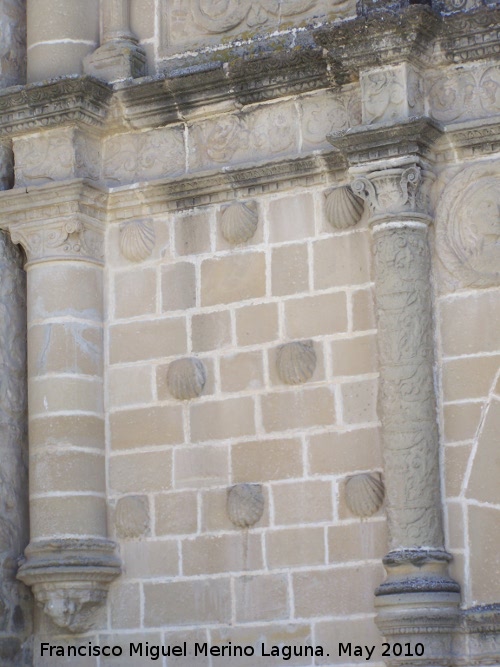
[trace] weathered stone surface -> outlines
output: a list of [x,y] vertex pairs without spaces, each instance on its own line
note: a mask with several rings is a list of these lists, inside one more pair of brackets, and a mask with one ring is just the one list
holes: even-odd
[[0,88],[24,83],[26,74],[26,0],[1,0],[0,5]]

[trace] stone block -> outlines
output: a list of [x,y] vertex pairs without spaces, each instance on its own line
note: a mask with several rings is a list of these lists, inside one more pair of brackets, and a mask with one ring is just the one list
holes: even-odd
[[36,264],[30,268],[30,298],[28,302],[28,322],[43,320],[55,317],[77,317],[92,322],[101,323],[103,315],[103,283],[102,272],[99,268],[76,262],[57,262],[49,265],[42,263]]
[[235,578],[234,584],[235,588],[235,598],[236,622],[241,623],[261,621],[278,621],[289,617],[288,583],[286,574],[274,575],[252,575]]
[[461,494],[462,486],[470,455],[472,446],[471,444],[456,446],[448,446],[444,448],[445,493],[447,498],[457,497]]
[[152,268],[137,270],[131,270],[127,272],[119,272],[114,275],[114,317],[117,319],[134,317],[144,315],[153,315],[156,311],[156,295],[157,291],[156,282],[156,270]]
[[30,379],[28,384],[29,394],[29,402],[30,416],[35,417],[53,412],[74,411],[82,411],[99,415],[103,413],[102,378],[82,378],[68,374],[60,377],[44,376]]
[[187,539],[182,542],[182,553],[183,571],[186,576],[197,575],[258,570],[262,568],[262,548],[260,535],[241,531],[237,533],[214,536],[203,536],[192,539]]
[[229,578],[210,579],[185,581],[173,581],[165,583],[144,583],[145,614],[144,625],[148,627],[183,625],[217,624],[230,622],[231,616],[231,603],[230,582]]
[[352,325],[354,331],[362,331],[376,329],[375,312],[375,307],[373,289],[369,289],[362,289],[354,291],[351,296],[352,304]]
[[175,247],[177,255],[181,256],[198,254],[211,252],[210,212],[206,211],[201,213],[187,216],[178,217],[175,221],[174,227],[175,233]]
[[28,334],[29,347],[32,352],[28,358],[28,373],[30,377],[52,373],[72,373],[80,375],[98,376],[102,374],[103,340],[103,331],[101,327],[89,325],[82,322],[65,322],[63,323],[54,323],[30,327]]
[[447,545],[450,549],[457,550],[463,550],[465,547],[464,520],[464,511],[461,503],[457,502],[447,502],[446,505],[447,527]]
[[262,353],[259,351],[253,351],[225,356],[220,358],[220,370],[221,388],[222,392],[232,392],[257,390],[263,387],[264,383],[264,377]]
[[380,436],[379,428],[363,428],[342,432],[323,433],[311,436],[309,440],[308,456],[310,471],[313,474],[327,475],[351,473],[358,471],[378,469],[382,466]]
[[500,549],[500,533],[498,529],[500,518],[500,510],[492,507],[480,507],[469,504],[468,510],[469,542],[468,546],[470,550],[470,574],[471,596],[470,605],[497,603],[500,598],[500,562],[498,556]]
[[262,415],[264,427],[267,432],[284,431],[292,429],[302,429],[317,426],[326,426],[335,423],[335,409],[333,391],[326,387],[302,389],[272,393],[262,396]]
[[336,340],[331,343],[331,352],[334,376],[343,376],[358,375],[376,372],[378,368],[377,340],[375,335],[364,335],[352,338]]
[[500,341],[498,335],[498,331],[500,327],[500,291],[496,290],[485,292],[477,292],[470,296],[449,299],[441,302],[440,309],[440,325],[443,349],[444,354],[451,356],[484,352],[495,352],[500,350]]
[[[303,571],[292,575],[296,618],[303,618],[329,616],[345,616],[353,614],[368,614],[373,612],[373,591],[384,580],[384,571],[382,565],[375,565],[364,563],[360,565],[323,570]],[[327,593],[334,591],[335,595]]]
[[259,344],[272,341],[278,339],[278,307],[276,303],[267,303],[242,307],[235,310],[236,328],[237,341],[240,346]]
[[181,406],[159,406],[155,407],[119,411],[112,413],[110,417],[110,426],[111,448],[117,450],[166,445],[183,442],[184,436]]
[[236,444],[231,447],[231,459],[232,479],[234,483],[261,483],[273,480],[301,477],[303,473],[302,452],[302,444],[299,438],[293,439],[261,440]]
[[162,297],[162,310],[165,311],[185,310],[196,306],[196,285],[195,268],[194,264],[187,262],[178,262],[176,263],[162,267],[161,281]]
[[168,577],[172,577],[178,575],[179,571],[179,560],[178,549],[176,540],[149,541],[143,540],[138,541],[129,541],[121,543],[121,551],[123,562],[125,579],[138,579],[145,580],[153,578]]
[[110,364],[122,363],[146,360],[184,354],[187,350],[187,338],[185,317],[162,319],[143,322],[137,322],[112,326],[110,330]]
[[305,481],[303,482],[293,482],[273,485],[272,490],[275,520],[275,525],[300,524],[332,521],[332,496],[331,483],[327,481]]
[[445,360],[443,364],[443,397],[444,401],[486,398],[491,390],[493,381],[500,367],[500,355],[487,355],[489,356],[470,357]]
[[479,436],[466,492],[467,498],[473,498],[481,502],[500,505],[500,458],[498,454],[498,441],[500,430],[500,400],[492,399],[486,411]]
[[104,420],[100,417],[76,414],[72,415],[62,415],[34,418],[30,420],[29,431],[30,445],[31,449],[47,446],[60,446],[64,448],[70,446],[88,448],[103,451],[105,442]]
[[241,252],[219,258],[202,261],[201,270],[201,306],[208,306],[243,301],[247,299],[262,297],[266,295],[266,269],[265,254],[261,252]]
[[193,352],[203,352],[222,348],[231,344],[232,339],[230,314],[228,310],[209,313],[193,315],[191,324],[192,332],[192,348]]
[[208,630],[201,628],[199,629],[183,630],[169,631],[165,632],[165,643],[169,646],[183,646],[184,642],[186,643],[186,656],[174,656],[172,655],[168,657],[168,667],[209,667],[210,663],[210,655],[205,656],[198,653],[195,656],[195,643],[202,644],[208,642]]
[[[370,662],[382,664],[382,638],[375,624],[373,617],[352,619],[337,618],[333,621],[321,621],[315,624],[315,633],[316,645],[321,645],[324,649],[325,656],[317,657],[315,661],[317,665],[337,665],[342,666],[346,664],[367,664],[367,653],[363,650],[363,656],[353,656],[354,645],[375,647]],[[351,656],[338,650],[341,643],[345,645],[351,642],[352,646]]]
[[[106,521],[106,511],[104,498],[95,496],[79,496],[63,495],[64,496],[42,497],[31,499],[30,506],[30,527],[31,539],[44,538],[50,536],[55,538],[64,537],[68,535],[84,536],[105,535],[107,530]],[[75,523],[75,517],[79,518]]]
[[254,402],[251,396],[199,403],[193,403],[190,407],[190,417],[191,439],[193,443],[211,440],[222,440],[237,437],[255,435],[255,419],[254,415],[255,409]]
[[357,285],[369,283],[371,279],[371,240],[369,231],[364,230],[346,234],[338,235],[325,239],[317,241],[313,244],[314,262],[314,289],[328,289],[332,287]]
[[291,196],[285,197],[273,200],[269,203],[268,212],[269,238],[270,243],[278,243],[314,237],[315,233],[315,225],[314,202],[313,198],[311,194],[299,194]]
[[176,488],[206,488],[212,486],[228,485],[229,479],[228,454],[226,447],[205,446],[201,447],[184,447],[176,449],[174,455],[174,484]]
[[334,563],[341,563],[349,561],[360,561],[378,559],[382,559],[388,550],[388,541],[387,526],[385,521],[364,521],[353,524],[328,527],[328,546],[329,562]]
[[92,492],[101,493],[105,486],[105,462],[101,452],[90,453],[78,451],[69,451],[61,449],[60,451],[54,451],[49,454],[43,450],[37,453],[33,452],[31,458],[32,464],[36,470],[36,475],[32,475],[30,482],[30,493],[39,494],[50,492]]
[[271,274],[272,292],[273,296],[279,296],[309,291],[309,272],[308,249],[306,244],[289,244],[272,250],[271,259]]
[[473,439],[476,435],[480,419],[483,406],[483,402],[468,402],[466,403],[448,404],[444,406],[443,415],[444,413],[444,436],[446,442],[458,442]]
[[198,507],[197,497],[196,492],[186,491],[163,494],[156,494],[154,497],[154,518],[155,533],[159,536],[166,535],[187,534],[196,532],[198,523],[197,517]]
[[343,412],[343,421],[348,424],[378,422],[377,407],[378,379],[341,384]]
[[111,493],[136,493],[140,492],[149,493],[169,490],[172,485],[172,453],[169,449],[155,452],[143,452],[139,454],[129,454],[110,457],[109,464],[109,485]]
[[113,367],[109,368],[107,373],[108,405],[118,408],[138,404],[147,404],[152,402],[153,398],[153,383],[152,378],[153,370],[150,365],[136,365],[124,367]]
[[309,338],[321,335],[329,335],[347,331],[347,314],[346,295],[342,291],[337,293],[309,296],[287,300],[285,304],[285,327],[287,336],[292,339],[300,339]]
[[267,567],[272,568],[286,568],[306,566],[321,565],[325,563],[325,529],[321,527],[302,527],[274,530],[266,532],[266,547]]
[[123,629],[134,629],[140,626],[140,584],[136,583],[126,583],[120,580],[111,586],[108,595],[108,601],[110,612],[111,627],[116,630]]

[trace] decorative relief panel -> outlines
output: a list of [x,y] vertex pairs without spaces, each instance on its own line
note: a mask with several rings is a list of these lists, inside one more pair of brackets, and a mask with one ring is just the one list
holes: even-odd
[[500,110],[500,65],[464,68],[443,72],[427,80],[426,84],[430,116],[442,122],[450,122],[474,118],[482,118],[498,114]]
[[255,34],[270,33],[276,30],[300,24],[315,17],[339,18],[355,14],[355,2],[351,0],[337,0],[333,2],[326,0],[160,0],[161,22],[161,41],[160,54],[164,56],[179,51],[179,47],[187,47],[202,46],[228,40],[244,33],[246,38],[249,32]]
[[455,280],[455,287],[488,287],[500,284],[500,161],[493,161],[474,165],[461,171],[446,187],[438,204],[436,216],[436,239],[438,255]]
[[402,119],[422,115],[424,98],[422,80],[420,74],[412,67],[406,64],[395,67],[374,69],[362,72],[360,76],[362,95],[363,123],[369,124]]
[[352,86],[351,90],[347,89],[345,93],[340,94],[329,91],[303,97],[298,103],[301,118],[302,136],[302,150],[310,150],[325,148],[330,149],[331,145],[326,138],[328,134],[348,129],[357,125],[361,124],[361,103],[359,89]]
[[105,142],[104,155],[104,179],[108,185],[124,184],[151,179],[177,176],[185,173],[185,154],[183,130],[179,128],[169,128],[152,131],[147,133],[124,134],[112,136]]
[[38,185],[48,182],[81,177],[96,181],[99,177],[100,171],[100,152],[97,138],[85,135],[71,128],[60,130],[47,131],[41,134],[28,136],[14,140],[15,168],[15,180],[16,186]]
[[298,153],[297,113],[293,102],[266,106],[251,112],[232,115],[226,115],[194,125],[190,129],[189,164],[191,170],[254,161]]

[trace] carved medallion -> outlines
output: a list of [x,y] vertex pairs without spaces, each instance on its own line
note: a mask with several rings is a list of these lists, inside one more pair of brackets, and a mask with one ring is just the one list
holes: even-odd
[[151,255],[155,242],[155,234],[152,222],[147,220],[137,220],[124,223],[120,227],[120,249],[123,256],[130,261],[137,262],[144,260]]
[[228,490],[227,503],[227,507],[228,515],[233,524],[242,528],[247,528],[258,522],[262,516],[265,503],[261,485],[257,484],[242,483],[234,486]]
[[350,186],[342,186],[333,189],[326,194],[325,201],[325,211],[328,222],[335,228],[340,229],[346,229],[355,225],[359,222],[363,214],[364,208],[364,203],[362,199],[354,194]]
[[167,385],[171,394],[176,398],[180,400],[188,400],[198,397],[202,393],[206,380],[206,371],[204,365],[199,359],[193,358],[183,358],[172,362],[169,366],[167,373]]
[[436,217],[437,241],[437,248],[439,256],[445,266],[458,281],[458,286],[477,287],[488,287],[500,284],[500,161],[473,165],[459,173],[446,187],[438,205]]
[[221,214],[221,231],[226,241],[234,245],[243,243],[253,237],[257,228],[258,222],[258,216],[255,202],[249,202],[245,203],[235,202],[224,208]]
[[279,377],[284,383],[293,385],[303,383],[310,379],[313,375],[316,367],[316,355],[313,345],[313,341],[296,341],[284,345],[278,348],[276,360],[276,364]]
[[346,481],[345,488],[345,496],[347,505],[351,512],[357,516],[362,517],[367,517],[371,516],[381,507],[384,497],[384,487],[380,473],[375,473],[369,474],[365,473],[352,476]]

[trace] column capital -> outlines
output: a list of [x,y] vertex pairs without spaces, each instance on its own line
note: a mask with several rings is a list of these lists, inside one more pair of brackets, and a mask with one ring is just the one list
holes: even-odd
[[13,243],[23,245],[29,263],[58,260],[82,261],[102,265],[104,258],[104,226],[107,197],[105,192],[79,179],[68,182],[33,187],[26,190],[16,189],[1,193],[0,229],[6,229],[10,232]]

